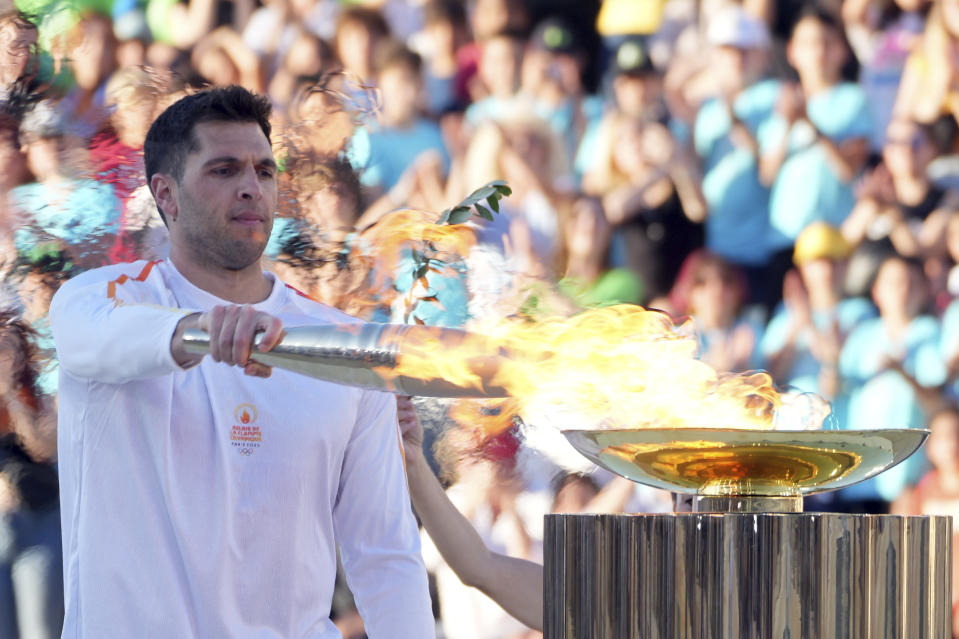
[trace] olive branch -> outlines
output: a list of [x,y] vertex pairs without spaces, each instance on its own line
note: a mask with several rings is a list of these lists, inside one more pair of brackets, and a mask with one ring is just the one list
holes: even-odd
[[[443,211],[435,223],[439,225],[459,225],[467,222],[475,215],[489,221],[494,221],[494,213],[500,213],[500,199],[512,194],[512,190],[502,179],[488,183],[474,191],[459,203]],[[425,241],[423,249],[411,249],[411,255],[413,262],[413,283],[419,282],[425,292],[429,287],[426,278],[427,273],[432,272],[439,274],[446,265],[438,256],[439,252],[433,242]],[[417,303],[423,301],[439,304],[439,300],[434,295],[412,299],[412,286],[406,300],[405,322],[409,319]],[[419,319],[414,317],[415,322],[422,323]]]

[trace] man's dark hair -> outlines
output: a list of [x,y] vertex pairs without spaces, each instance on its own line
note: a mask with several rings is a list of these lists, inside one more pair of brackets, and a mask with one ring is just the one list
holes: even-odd
[[[180,99],[165,110],[151,125],[144,144],[144,159],[147,184],[152,193],[151,179],[155,173],[169,174],[178,182],[182,179],[187,155],[199,149],[199,142],[194,131],[196,124],[208,122],[256,122],[270,143],[271,131],[270,116],[273,109],[268,99],[237,85],[204,90]],[[161,217],[166,224],[165,216],[161,210]]]

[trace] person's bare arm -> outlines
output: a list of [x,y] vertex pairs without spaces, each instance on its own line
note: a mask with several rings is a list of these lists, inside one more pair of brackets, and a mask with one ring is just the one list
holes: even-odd
[[645,127],[642,140],[643,153],[654,166],[664,167],[678,196],[684,213],[689,220],[698,223],[705,219],[708,209],[700,187],[702,178],[697,159],[691,147],[679,143],[665,126],[658,124],[650,124]]
[[875,49],[875,39],[873,35],[875,24],[876,7],[873,0],[843,0],[840,14],[844,24],[847,38],[854,54],[861,63],[867,63],[872,56]]
[[785,122],[785,129],[781,138],[777,144],[770,146],[757,155],[758,161],[759,179],[764,186],[771,187],[789,154],[789,144],[792,128],[795,123],[805,117],[805,99],[799,86],[792,84],[784,84],[780,90],[776,106],[776,112]]
[[388,213],[399,208],[399,206],[390,195],[388,192],[376,198],[364,212],[359,217],[356,224],[356,228],[362,230],[376,223]]
[[426,462],[422,452],[422,429],[409,397],[397,397],[398,418],[403,434],[408,482],[413,505],[425,528],[443,558],[463,582],[482,591],[515,618],[532,628],[541,630],[543,623],[543,567],[533,562],[491,552],[470,523],[454,506]]
[[[807,122],[815,131],[817,143],[821,145],[827,160],[840,181],[849,183],[859,173],[868,158],[869,150],[869,142],[867,138],[854,138],[840,142],[836,142],[819,131],[813,123],[803,116]],[[788,134],[780,144],[761,157],[760,164],[760,179],[763,184],[769,186],[773,183],[788,154]]]
[[889,238],[897,253],[905,257],[918,257],[920,253],[921,247],[917,233],[899,208],[892,208],[889,213],[889,218],[892,224],[889,234]]
[[189,4],[176,3],[170,9],[169,22],[178,26],[171,31],[174,40],[173,44],[177,49],[186,50],[194,45],[213,29],[215,17],[216,0],[190,0]]
[[701,188],[702,178],[701,172],[696,164],[694,158],[690,155],[684,154],[678,156],[670,166],[670,174],[682,205],[683,211],[688,219],[695,223],[702,223],[707,216],[708,208]]
[[921,507],[914,487],[908,487],[890,504],[890,514],[897,515],[912,516],[921,514]]
[[777,3],[772,0],[743,0],[742,5],[746,12],[752,15],[762,21],[768,26],[772,25],[776,16]]
[[943,394],[945,390],[945,384],[934,386],[927,386],[920,384],[916,378],[905,370],[902,362],[896,359],[891,358],[887,358],[885,368],[898,373],[914,392],[917,400],[923,412],[928,415],[932,413],[941,405]]
[[860,171],[867,161],[869,153],[869,140],[865,138],[854,138],[837,143],[817,130],[818,141],[826,154],[827,160],[839,178],[843,182],[850,182]]
[[859,245],[865,238],[869,225],[880,215],[880,205],[876,200],[868,196],[861,196],[848,216],[841,226],[841,233],[848,244],[854,247]]
[[788,375],[795,363],[797,353],[795,344],[797,335],[800,329],[797,325],[793,324],[788,331],[787,338],[783,346],[776,351],[767,355],[767,367],[774,380],[781,382],[786,379]]
[[[611,163],[606,161],[594,162],[594,166],[590,166],[585,172],[582,178],[582,189],[586,195],[601,197],[609,191],[613,182],[611,174]],[[618,121],[616,114],[607,114],[599,125],[595,136],[597,141],[593,153],[593,158],[608,158],[612,156],[613,133]]]
[[[662,204],[671,195],[672,189],[665,190],[653,188],[664,186],[668,175],[664,169],[655,169],[643,182],[627,184],[620,186],[606,194],[602,199],[602,205],[608,222],[614,225],[621,224],[637,216],[644,211]],[[657,196],[653,202],[650,194],[655,190]]]
[[959,193],[950,189],[944,196],[939,205],[923,222],[918,233],[918,241],[922,257],[932,257],[945,254],[947,250],[946,245],[947,229],[951,218],[955,215],[959,215]]
[[808,293],[797,270],[791,268],[785,275],[783,281],[783,301],[788,312],[786,320],[788,324],[785,339],[782,344],[777,350],[766,355],[767,367],[774,380],[781,383],[787,379],[796,359],[797,351],[796,344],[799,336],[803,330],[810,328],[814,330]]
[[583,511],[589,513],[623,513],[636,487],[635,483],[623,477],[615,477],[590,500]]
[[873,0],[843,0],[841,10],[841,18],[846,25],[867,25],[868,11]]
[[944,100],[945,95],[938,95],[930,90],[924,76],[929,72],[927,68],[928,62],[920,44],[908,59],[899,83],[892,114],[893,118],[923,119],[917,116],[922,116],[931,110],[929,105],[934,105],[937,110]]
[[780,142],[760,155],[758,165],[760,182],[767,187],[771,187],[787,157],[789,151],[788,132]]

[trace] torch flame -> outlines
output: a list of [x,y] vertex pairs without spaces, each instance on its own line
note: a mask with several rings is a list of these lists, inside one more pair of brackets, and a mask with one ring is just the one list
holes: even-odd
[[[514,413],[534,424],[546,422],[560,428],[718,427],[772,429],[781,398],[767,373],[721,374],[697,358],[698,345],[690,321],[678,322],[664,313],[630,305],[619,305],[546,320],[507,319],[471,327],[471,331],[453,339],[441,330],[420,330],[405,336],[395,365],[375,369],[387,380],[403,377],[421,380],[444,380],[454,386],[484,391],[494,387],[516,401],[479,415],[475,409],[460,409],[461,416],[482,421],[490,433],[510,427]],[[428,273],[442,273],[446,265],[464,258],[476,242],[476,234],[469,225],[437,225],[435,213],[408,209],[392,212],[362,233],[351,257],[368,263],[373,274],[371,297],[391,302],[392,281],[405,257],[413,255],[417,266],[416,280],[406,296],[407,312],[413,304],[439,302],[428,295]]]
[[[484,377],[517,400],[519,414],[528,422],[548,421],[560,428],[720,427],[771,429],[781,397],[766,373],[722,374],[696,358],[698,346],[687,323],[677,324],[666,314],[628,304],[586,311],[570,318],[553,318],[536,322],[512,320],[482,326],[456,343],[435,339],[426,332],[414,343],[405,343],[395,367],[383,373],[427,379],[444,379],[456,385],[481,388]],[[496,431],[509,426],[511,416],[498,411],[488,430]],[[498,351],[496,370],[480,370],[477,363],[489,364],[480,356]]]

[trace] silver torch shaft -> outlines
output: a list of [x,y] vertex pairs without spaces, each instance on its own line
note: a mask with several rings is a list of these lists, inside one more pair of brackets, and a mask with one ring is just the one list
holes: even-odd
[[[483,344],[483,337],[459,330],[427,326],[364,323],[299,326],[286,328],[282,341],[267,353],[254,349],[250,359],[268,366],[285,369],[323,380],[357,387],[390,391],[400,394],[436,397],[504,397],[508,394],[492,381],[507,354],[494,346],[466,354],[455,347],[471,342]],[[434,355],[441,358],[445,353],[465,359],[462,363],[473,373],[473,380],[467,383],[434,377],[424,379],[409,375],[397,375],[393,371],[405,353],[423,343],[438,344],[443,347]],[[187,329],[183,335],[184,349],[191,354],[203,355],[210,353],[210,341],[207,333],[199,329]]]

